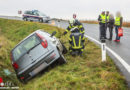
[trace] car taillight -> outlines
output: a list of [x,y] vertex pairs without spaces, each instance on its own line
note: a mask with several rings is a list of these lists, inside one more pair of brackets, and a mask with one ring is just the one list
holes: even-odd
[[42,36],[40,34],[36,33],[38,37],[42,40],[41,45],[45,48],[47,48],[48,44],[46,39]]
[[10,59],[12,62],[13,67],[16,69],[20,68],[19,67],[17,63],[15,62],[13,62],[13,56],[11,51],[10,55]]
[[45,48],[47,48],[48,45],[46,41],[45,42],[41,42],[41,45]]
[[15,62],[14,61],[13,66],[16,70],[17,69],[19,68],[18,64]]

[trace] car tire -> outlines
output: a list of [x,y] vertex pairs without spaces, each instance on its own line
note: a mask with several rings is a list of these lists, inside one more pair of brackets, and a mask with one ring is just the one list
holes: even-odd
[[42,23],[43,23],[43,19],[39,19],[39,22]]
[[28,19],[27,18],[23,18],[24,21],[28,21]]
[[63,49],[62,53],[65,54],[67,53],[67,49],[64,45],[63,43],[62,45]]
[[58,60],[59,65],[60,64],[64,64],[67,63],[67,62],[62,53],[60,52],[59,51],[60,56]]

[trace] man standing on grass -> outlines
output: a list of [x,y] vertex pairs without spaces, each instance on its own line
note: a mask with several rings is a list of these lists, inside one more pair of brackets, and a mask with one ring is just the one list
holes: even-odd
[[100,32],[99,36],[100,40],[102,39],[106,39],[106,18],[105,11],[102,11],[101,15],[99,15],[98,19],[100,27],[99,29],[100,29],[99,33]]

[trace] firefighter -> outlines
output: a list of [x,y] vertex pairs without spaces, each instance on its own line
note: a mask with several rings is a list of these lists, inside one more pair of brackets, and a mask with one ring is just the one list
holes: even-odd
[[[78,21],[74,19],[71,20],[69,20],[69,25],[64,33],[64,35],[68,33],[70,31],[72,32],[70,33],[78,32],[84,35],[84,31],[85,33],[83,25]],[[74,29],[74,28],[78,28],[79,29]],[[72,31],[72,29],[73,29],[73,30]]]
[[[83,55],[82,54],[84,48],[84,44],[85,38],[83,34],[76,32],[77,33],[72,33],[70,36],[69,41],[70,45],[71,45],[69,49],[72,55],[77,55],[75,54],[79,55]],[[75,51],[78,51],[78,53],[75,53]],[[73,53],[73,51],[74,51],[74,52]]]
[[102,15],[99,15],[98,19],[100,27],[100,36],[99,34],[100,38],[99,36],[100,40],[103,38],[106,39],[106,18],[105,11],[104,11],[100,14]]
[[71,20],[69,20],[69,25],[63,35],[67,34],[70,30],[71,32],[71,34],[69,39],[70,45],[71,45],[69,49],[70,49],[70,52],[75,51],[79,51],[81,55],[84,48],[84,30],[83,26],[80,22],[76,22],[76,20],[74,19]]

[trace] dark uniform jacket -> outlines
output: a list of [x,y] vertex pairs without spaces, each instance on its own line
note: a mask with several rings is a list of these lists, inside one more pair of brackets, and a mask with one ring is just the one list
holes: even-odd
[[85,38],[83,34],[79,33],[72,33],[70,36],[69,41],[72,47],[72,49],[83,49],[84,48],[84,44]]
[[109,19],[108,26],[108,27],[113,28],[114,26],[115,20],[113,19]]

